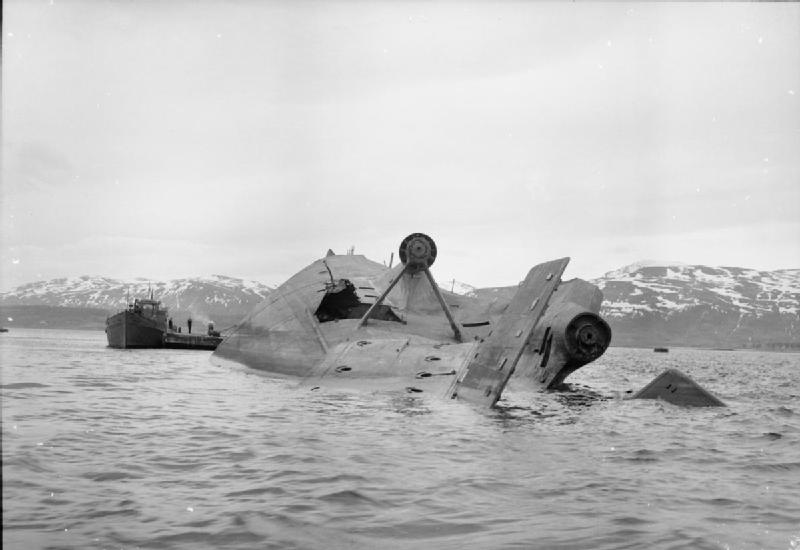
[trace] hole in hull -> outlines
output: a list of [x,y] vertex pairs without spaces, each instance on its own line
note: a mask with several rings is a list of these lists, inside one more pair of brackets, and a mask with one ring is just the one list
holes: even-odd
[[[320,323],[322,323],[344,319],[361,319],[372,304],[361,302],[356,292],[356,287],[347,279],[340,280],[326,284],[325,294],[315,314]],[[371,315],[370,319],[398,322],[402,321],[386,304],[380,304]]]

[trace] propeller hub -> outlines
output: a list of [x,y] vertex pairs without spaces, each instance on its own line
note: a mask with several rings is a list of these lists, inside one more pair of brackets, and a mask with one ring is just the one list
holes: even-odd
[[415,233],[408,236],[401,242],[399,250],[400,261],[404,264],[406,272],[415,273],[428,268],[434,263],[437,253],[437,249],[433,239],[426,235],[421,233]]

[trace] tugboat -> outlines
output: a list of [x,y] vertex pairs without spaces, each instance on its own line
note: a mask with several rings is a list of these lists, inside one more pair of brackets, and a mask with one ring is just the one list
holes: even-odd
[[167,331],[167,308],[162,306],[160,301],[153,299],[152,290],[149,299],[135,299],[126,309],[108,318],[106,322],[106,333],[109,347],[116,348],[162,348],[164,335]]
[[149,299],[135,299],[126,309],[107,318],[105,330],[109,347],[122,349],[135,348],[169,348],[214,350],[222,340],[219,332],[213,329],[213,325],[209,324],[208,334],[191,334],[192,319],[188,320],[188,333],[182,333],[180,327],[173,326],[172,319],[168,319],[168,308],[162,305],[160,301],[154,299],[151,291]]

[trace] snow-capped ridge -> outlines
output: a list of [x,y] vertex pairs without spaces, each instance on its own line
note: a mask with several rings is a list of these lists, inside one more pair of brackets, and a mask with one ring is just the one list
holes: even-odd
[[735,267],[715,267],[703,265],[655,265],[651,262],[637,262],[593,280],[604,293],[602,316],[629,334],[646,330],[652,332],[652,338],[667,338],[671,334],[682,342],[692,341],[713,334],[713,341],[725,345],[748,346],[760,342],[800,343],[800,269],[790,269],[767,271]]
[[129,280],[122,280],[105,277],[83,275],[24,284],[9,292],[0,294],[0,303],[7,305],[45,305],[59,307],[76,307],[110,309],[119,309],[125,307],[126,303],[134,298],[149,297],[150,293],[169,307],[185,310],[203,310],[246,309],[260,302],[273,289],[261,283],[219,275],[186,278],[161,281],[140,277]]
[[622,267],[616,270],[611,271],[604,274],[603,278],[611,278],[622,275],[635,272],[643,268],[654,267],[670,267],[681,268],[690,265],[683,262],[644,259]]

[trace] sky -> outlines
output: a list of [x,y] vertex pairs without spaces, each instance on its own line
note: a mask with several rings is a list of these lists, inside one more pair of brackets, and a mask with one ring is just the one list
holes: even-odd
[[440,284],[453,279],[478,286],[514,285],[537,263],[566,256],[573,258],[564,277],[591,278],[643,259],[764,269],[800,268],[800,5],[796,3],[617,3],[301,1],[7,0],[2,5],[2,185],[0,189],[0,291],[28,282],[83,275],[160,280],[220,273],[276,285],[330,250],[355,252],[388,263],[406,234],[422,232],[436,240],[439,254],[432,270]]

